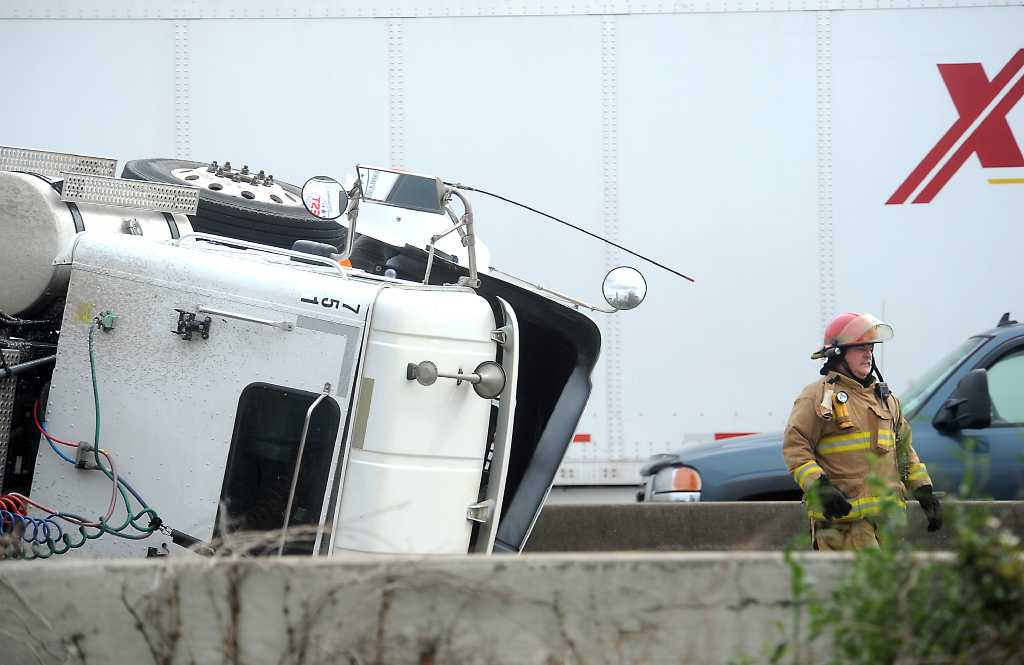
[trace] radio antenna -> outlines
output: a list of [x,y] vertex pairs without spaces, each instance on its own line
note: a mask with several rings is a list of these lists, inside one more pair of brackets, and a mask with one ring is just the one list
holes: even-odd
[[475,192],[487,195],[525,209],[555,221],[619,249],[691,282],[696,281],[692,278],[659,262],[642,255],[603,237],[544,212],[497,194],[480,189],[456,183],[444,182],[444,184],[462,190]]

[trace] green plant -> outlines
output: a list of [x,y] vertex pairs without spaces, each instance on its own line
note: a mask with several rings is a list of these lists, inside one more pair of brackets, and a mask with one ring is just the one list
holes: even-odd
[[[915,553],[903,537],[907,515],[898,497],[878,479],[871,479],[873,493],[884,497],[882,513],[877,520],[880,548],[855,551],[848,570],[828,595],[818,596],[809,582],[803,562],[789,550],[785,559],[790,569],[795,613],[789,635],[772,651],[769,662],[799,665],[821,661],[836,665],[863,665],[924,663],[950,665],[1024,663],[1024,554],[1020,541],[983,507],[947,502],[945,509],[946,528],[952,532],[950,553],[930,554]],[[977,476],[977,464],[969,463],[963,494],[970,495],[971,480]],[[820,656],[812,656],[812,644]]]

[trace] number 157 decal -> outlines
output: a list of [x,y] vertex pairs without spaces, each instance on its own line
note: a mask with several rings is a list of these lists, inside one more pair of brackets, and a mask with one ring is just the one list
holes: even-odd
[[301,302],[320,306],[326,309],[338,309],[343,308],[359,315],[361,304],[354,306],[344,303],[334,298],[320,298],[314,297],[312,298],[301,298]]

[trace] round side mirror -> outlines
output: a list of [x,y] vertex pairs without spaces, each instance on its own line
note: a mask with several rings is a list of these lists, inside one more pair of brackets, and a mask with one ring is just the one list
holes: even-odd
[[348,206],[348,197],[345,188],[336,180],[328,176],[315,176],[307,181],[302,188],[301,197],[306,210],[313,216],[321,219],[330,220],[338,219],[346,210]]
[[646,297],[647,283],[641,272],[634,268],[625,266],[620,266],[609,271],[604,280],[602,287],[603,296],[608,304],[617,310],[630,310],[640,305]]
[[485,399],[494,399],[500,396],[504,389],[506,382],[506,376],[504,370],[501,365],[493,361],[484,361],[477,366],[474,372],[480,379],[472,385],[477,395]]

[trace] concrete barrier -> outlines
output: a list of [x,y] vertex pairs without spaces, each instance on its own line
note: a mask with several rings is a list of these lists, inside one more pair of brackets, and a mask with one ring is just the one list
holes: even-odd
[[[786,634],[794,615],[788,568],[779,552],[625,553],[613,554],[526,554],[522,556],[483,556],[236,560],[227,558],[131,561],[65,560],[0,562],[0,607],[5,608],[0,665],[76,663],[303,665],[338,663],[346,665],[433,665],[442,663],[510,665],[698,663],[725,663],[749,656],[759,663]],[[638,548],[697,547],[727,543],[763,547],[781,546],[783,532],[803,528],[798,506],[772,504],[614,506],[579,513],[568,507],[545,511],[531,546]],[[800,554],[818,594],[828,593],[849,563],[849,554]],[[1020,535],[1023,531],[1020,504],[985,504],[985,508]],[[823,662],[825,644],[805,662]],[[677,540],[649,534],[656,527],[672,533]]]
[[[808,521],[799,502],[696,502],[692,503],[649,503],[614,505],[545,505],[525,549],[530,552],[780,550],[809,531]],[[915,503],[909,509],[908,539],[919,549],[938,550],[949,548],[950,530],[928,533],[923,513]],[[981,508],[1001,520],[1005,526],[1024,539],[1024,501],[979,502],[970,501],[956,505]],[[948,501],[947,509],[954,504]]]
[[[741,656],[762,657],[781,637],[793,614],[789,571],[779,553],[567,555],[312,560],[308,559],[149,561],[10,561],[0,564],[0,606],[5,608],[0,664],[69,663],[308,665],[315,663],[354,665],[514,664],[531,665],[581,664],[724,663]],[[822,592],[827,591],[849,560],[845,554],[807,556],[808,571]]]

